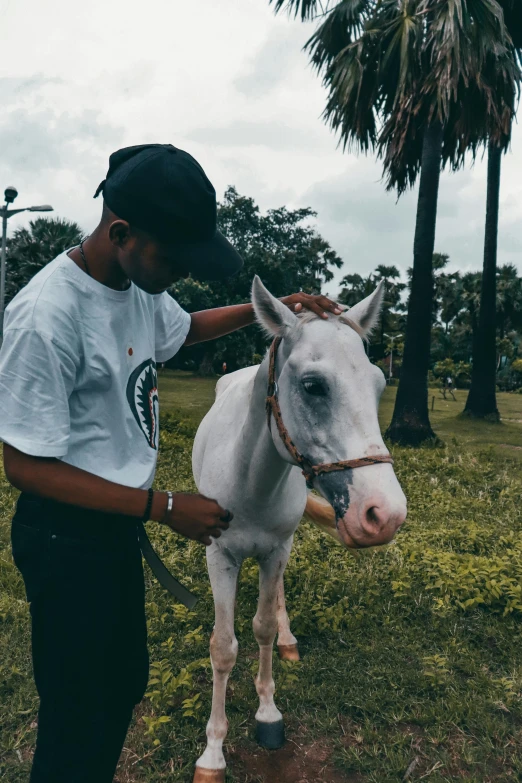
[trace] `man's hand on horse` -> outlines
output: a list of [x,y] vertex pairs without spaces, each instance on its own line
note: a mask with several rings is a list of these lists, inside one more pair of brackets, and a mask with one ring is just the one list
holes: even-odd
[[207,546],[211,544],[213,538],[219,538],[223,531],[227,530],[233,517],[231,512],[223,508],[214,500],[200,494],[176,493],[173,498],[173,506],[171,511],[164,522],[173,530],[190,539],[195,540]]
[[302,292],[281,298],[281,300],[292,312],[297,313],[301,312],[305,309],[312,311],[322,318],[327,319],[329,312],[339,316],[343,310],[336,302],[323,295],[312,295]]

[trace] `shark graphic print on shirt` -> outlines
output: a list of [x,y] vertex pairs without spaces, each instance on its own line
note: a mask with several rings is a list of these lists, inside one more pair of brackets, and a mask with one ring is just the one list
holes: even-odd
[[127,399],[134,417],[151,448],[157,450],[158,446],[158,434],[159,406],[156,364],[151,358],[141,363],[130,375],[126,391]]

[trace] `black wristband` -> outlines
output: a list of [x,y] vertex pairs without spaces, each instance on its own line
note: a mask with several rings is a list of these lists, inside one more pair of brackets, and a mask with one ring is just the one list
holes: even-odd
[[143,516],[141,522],[144,523],[148,522],[150,518],[150,514],[152,506],[154,491],[152,488],[148,488],[148,498],[146,508]]

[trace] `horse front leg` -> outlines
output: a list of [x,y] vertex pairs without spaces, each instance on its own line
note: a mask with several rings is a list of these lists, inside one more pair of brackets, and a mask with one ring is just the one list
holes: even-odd
[[278,587],[277,602],[277,615],[278,637],[277,643],[279,656],[281,660],[299,661],[300,659],[297,640],[291,631],[289,618],[286,609],[284,582],[284,578],[282,578]]
[[237,581],[240,565],[224,554],[214,544],[213,551],[208,553],[207,563],[215,603],[215,623],[210,642],[210,651],[213,673],[213,693],[211,714],[207,726],[207,745],[201,757],[197,760],[193,783],[224,783],[226,764],[223,752],[223,745],[228,728],[225,710],[226,688],[229,676],[236,661],[238,646],[234,631],[234,612]]
[[270,749],[280,748],[284,742],[284,726],[281,712],[277,708],[274,701],[275,684],[273,679],[272,664],[273,647],[278,625],[277,620],[278,594],[289,555],[290,549],[281,547],[267,558],[260,561],[260,585],[258,607],[253,622],[254,634],[259,645],[259,668],[255,683],[259,699],[259,708],[256,714],[256,736],[260,745]]

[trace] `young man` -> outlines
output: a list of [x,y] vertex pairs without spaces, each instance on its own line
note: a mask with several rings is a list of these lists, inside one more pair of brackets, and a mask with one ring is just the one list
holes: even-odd
[[[145,692],[148,674],[143,572],[138,534],[139,521],[154,520],[189,538],[207,545],[231,524],[232,514],[205,496],[152,492],[158,445],[158,404],[156,362],[167,362],[182,346],[216,338],[255,321],[251,304],[220,308],[188,315],[165,291],[178,278],[190,274],[201,279],[223,279],[239,271],[241,258],[216,227],[216,193],[196,160],[172,145],[143,145],[120,150],[111,156],[108,174],[95,195],[103,191],[104,204],[101,222],[89,238],[48,264],[14,299],[7,309],[0,363],[0,438],[4,443],[4,463],[8,480],[21,491],[12,525],[13,557],[23,576],[31,608],[33,669],[40,700],[37,742],[30,783],[111,783],[133,710]],[[325,297],[298,294],[282,300],[296,311],[306,306],[324,317],[337,306]]]

